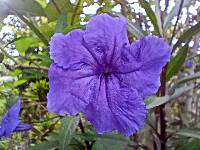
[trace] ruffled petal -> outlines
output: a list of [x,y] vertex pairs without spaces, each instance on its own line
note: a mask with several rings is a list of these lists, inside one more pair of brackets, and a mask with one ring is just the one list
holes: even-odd
[[138,95],[137,90],[126,88],[128,87],[122,87],[120,82],[117,77],[111,76],[109,77],[102,77],[102,78],[99,82],[99,88],[97,92],[96,99],[95,99],[86,107],[85,112],[86,116],[88,119],[93,125],[98,133],[103,133],[111,131],[115,129],[119,131],[121,133],[128,136],[129,135],[133,134],[141,128],[143,127],[145,118],[146,118],[147,112],[143,99]]
[[143,98],[147,98],[146,97],[156,93],[160,85],[160,74],[162,70],[162,67],[169,61],[171,53],[171,49],[169,45],[164,41],[164,39],[156,37],[157,36],[147,36],[132,44],[130,48],[128,49],[124,49],[124,51],[121,57],[116,64],[119,64],[118,69],[119,70],[115,73],[122,82],[123,80],[123,84],[136,89]]
[[88,104],[91,99],[93,99],[93,89],[95,85],[96,80],[96,76],[93,73],[90,66],[85,65],[82,65],[81,70],[77,69],[76,71],[72,70],[74,71],[67,70],[57,66],[58,65],[54,64],[50,66],[48,76],[49,74],[49,82],[50,88],[49,92],[47,96],[48,101],[47,105],[48,111],[60,114],[61,115],[65,114],[69,114],[74,115],[82,111]]
[[100,76],[96,87],[95,92],[96,93],[94,98],[90,103],[85,109],[84,112],[87,118],[92,124],[98,133],[102,133],[109,132],[115,129],[116,123],[116,122],[111,110],[110,110],[108,101],[106,93],[106,82],[103,76]]
[[129,44],[127,33],[127,23],[125,19],[124,18],[116,17],[112,17],[106,14],[101,14],[99,15],[91,18],[89,22],[86,27],[86,30],[83,37],[84,37],[85,45],[97,59],[100,64],[112,64],[112,61],[118,58],[120,54],[121,48],[125,46],[128,46]]
[[61,33],[55,33],[52,37],[50,43],[50,55],[54,62],[55,63],[59,66],[64,68],[65,69],[73,69],[78,64],[83,61],[92,64],[94,64],[94,61],[88,51],[82,44],[83,35],[84,31],[78,29],[71,32],[66,35],[64,35]]

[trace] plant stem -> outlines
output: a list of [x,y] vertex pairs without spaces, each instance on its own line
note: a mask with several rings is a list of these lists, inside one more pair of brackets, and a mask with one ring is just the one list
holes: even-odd
[[[172,36],[169,43],[171,45],[176,32],[176,30],[180,16],[180,15],[184,1],[185,0],[181,0],[181,1],[178,13],[176,21],[174,27],[173,31]],[[172,51],[172,53],[173,53],[173,52]]]
[[[161,150],[165,150],[166,148],[166,127],[165,112],[165,104],[164,104],[160,106],[159,107],[159,111],[158,109],[159,113],[160,129],[160,138],[159,136],[161,143]],[[166,79],[167,65],[164,67],[163,68],[161,76],[161,81],[160,94],[161,96],[165,96],[166,92],[165,93],[166,89]]]
[[56,9],[59,14],[61,14],[61,12],[58,6],[54,0],[52,0],[52,2]]
[[77,14],[77,12],[80,6],[81,2],[81,0],[78,0],[78,1],[74,9],[73,16],[72,14],[71,24],[70,22],[71,26],[74,25],[75,18]]
[[[79,126],[80,128],[82,133],[85,133],[85,130],[83,124],[81,120],[81,119],[80,117]],[[85,142],[87,150],[91,150],[91,147],[89,141],[85,140]]]
[[47,46],[48,46],[48,40],[46,38],[34,24],[27,19],[22,15],[18,13],[16,13],[21,20],[34,32],[43,43]]

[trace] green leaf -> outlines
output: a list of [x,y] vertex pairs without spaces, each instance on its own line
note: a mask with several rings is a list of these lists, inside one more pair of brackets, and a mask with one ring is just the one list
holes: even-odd
[[73,137],[69,145],[68,149],[71,150],[85,150],[85,145],[84,147],[83,142],[81,142],[78,140],[74,138]]
[[48,42],[54,33],[55,31],[55,22],[50,22],[52,23],[48,23],[40,24],[42,25],[38,26],[38,30],[47,38]]
[[[168,95],[161,97],[152,96],[152,97],[147,99],[145,102],[147,105],[147,109],[155,108],[156,107],[171,101],[171,100],[175,99],[185,93],[194,88],[194,85],[190,85],[192,86],[189,86],[178,88],[174,90],[173,94],[171,94],[169,93]],[[150,99],[150,101],[148,100]]]
[[168,66],[166,78],[167,80],[171,80],[170,79],[173,75],[177,74],[184,62],[187,56],[188,48],[188,43],[186,43],[184,47],[180,48],[180,49],[175,57],[172,58]]
[[158,28],[159,26],[159,31],[163,37],[163,31],[162,27],[161,14],[160,5],[160,1],[159,0],[155,0],[155,15],[157,20]]
[[46,38],[34,24],[22,15],[21,14],[17,14],[20,19],[25,23],[26,23],[26,24],[37,36],[47,47],[48,45],[48,40]]
[[30,148],[30,150],[56,150],[54,149],[58,148],[58,141],[48,141],[50,142],[45,142],[37,145]]
[[183,43],[188,41],[189,40],[195,35],[200,32],[200,22],[197,23],[197,24],[193,26],[182,34],[178,39],[178,40],[174,46],[173,47],[174,50],[178,47]]
[[[155,99],[157,99],[158,97],[157,96],[149,96],[148,98],[145,99],[145,103],[146,105],[151,105],[155,101]],[[159,97],[159,98],[161,98]]]
[[3,9],[5,7],[9,8],[7,9],[7,13],[12,14],[13,14],[13,11],[24,15],[35,16],[45,16],[45,13],[43,9],[39,3],[35,0],[8,0],[4,1],[0,1],[0,5],[4,5]]
[[49,22],[57,20],[60,15],[64,12],[67,12],[68,14],[68,19],[70,18],[69,15],[69,14],[73,12],[73,6],[70,1],[71,0],[53,0],[55,1],[50,1],[47,5],[45,9],[46,14],[49,21]]
[[75,137],[79,138],[85,141],[93,141],[97,140],[97,138],[98,134],[95,133],[91,133],[90,132],[86,133],[76,134]]
[[159,29],[157,18],[155,14],[151,8],[149,3],[145,0],[139,0],[139,1],[141,5],[145,10],[147,14],[147,15],[150,19],[151,23],[153,24],[156,35],[161,35],[160,32],[160,27]]
[[64,12],[59,16],[55,29],[55,32],[59,32],[63,33],[64,30],[67,25],[67,14],[68,13]]
[[39,40],[37,38],[31,37],[24,37],[26,38],[21,38],[15,42],[16,48],[22,56],[25,56],[25,54],[28,49],[29,48],[33,47],[37,47],[38,45]]
[[145,36],[146,35],[142,29],[138,26],[130,21],[128,21],[128,31],[137,37],[137,39],[139,39]]
[[48,53],[43,52],[39,54],[32,54],[30,58],[31,58],[32,61],[37,61],[39,65],[40,66],[44,66],[49,67],[51,63],[51,61],[50,57]]
[[47,77],[47,73],[45,73],[39,70],[29,69],[24,69],[22,73],[22,78],[27,80],[36,79],[40,79],[45,77],[46,79]]
[[13,85],[13,87],[16,87],[21,85],[27,82],[28,81],[24,79],[20,79],[20,80],[15,81]]
[[[163,27],[164,25],[164,32],[166,32],[170,24],[172,19],[177,15],[178,15],[178,13],[181,3],[182,0],[178,0],[175,4],[175,5],[165,19],[164,22]],[[189,5],[192,1],[193,0],[184,0],[182,8],[183,8]]]
[[118,14],[116,15],[120,17],[121,17],[127,20],[128,24],[128,31],[137,37],[137,39],[139,39],[145,36],[146,34],[147,36],[147,33],[143,31],[140,27],[128,19],[123,16],[124,15]]
[[66,117],[62,119],[61,122],[61,126],[59,134],[59,150],[66,150],[68,146],[69,145],[72,138],[73,138],[74,132],[79,122],[79,118],[77,117]]
[[192,80],[196,80],[196,79],[200,78],[200,72],[196,72],[198,73],[195,73],[191,75],[179,80],[177,83],[177,85],[178,85],[188,82]]
[[128,146],[129,142],[128,138],[126,138],[118,134],[104,134],[102,135],[98,135],[97,140],[94,145],[93,144],[92,150],[123,150]]
[[176,130],[172,130],[168,129],[167,132],[171,133],[175,133],[177,135],[188,137],[200,139],[200,129],[181,129],[177,131]]
[[178,141],[175,149],[178,150],[200,150],[200,144],[199,139],[193,139],[189,138],[191,139],[186,138],[182,138],[179,140]]

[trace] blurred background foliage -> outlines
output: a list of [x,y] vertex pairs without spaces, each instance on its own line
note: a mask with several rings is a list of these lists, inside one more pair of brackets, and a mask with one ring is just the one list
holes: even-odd
[[[98,0],[4,0],[0,0],[0,116],[2,116],[14,102],[18,96],[23,99],[22,118],[25,122],[33,124],[34,128],[30,131],[22,133],[16,133],[9,139],[0,139],[0,149],[5,150],[51,150],[55,149],[64,150],[115,150],[144,149],[148,150],[153,149],[163,149],[164,144],[166,149],[191,150],[200,150],[200,54],[200,0],[194,0]],[[48,68],[51,62],[49,55],[48,43],[52,35],[56,32],[61,32],[65,34],[76,28],[84,29],[87,22],[92,16],[101,13],[107,13],[114,16],[124,16],[128,21],[129,41],[134,41],[148,34],[156,35],[165,38],[173,49],[171,60],[168,65],[164,69],[162,75],[162,88],[157,94],[146,99],[147,108],[149,109],[149,114],[144,129],[130,137],[125,137],[114,132],[112,133],[100,135],[96,133],[92,126],[86,121],[83,114],[75,117],[63,116],[48,113],[46,107],[46,95],[48,91],[48,80],[47,76]]]

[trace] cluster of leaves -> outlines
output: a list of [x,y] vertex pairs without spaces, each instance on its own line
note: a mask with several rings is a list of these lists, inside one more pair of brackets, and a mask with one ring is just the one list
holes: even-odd
[[[161,11],[159,0],[152,1],[140,0],[131,4],[125,1],[118,0],[112,1],[102,0],[98,1],[88,0],[77,0],[73,3],[68,0],[50,0],[50,3],[45,0],[8,0],[6,1],[0,1],[1,10],[0,11],[0,19],[2,20],[8,15],[13,15],[19,19],[20,26],[16,26],[16,22],[9,25],[12,30],[13,36],[7,39],[5,34],[0,41],[0,114],[3,114],[12,103],[16,96],[22,97],[23,103],[22,118],[28,123],[32,123],[34,126],[33,130],[27,133],[23,133],[15,134],[11,139],[1,140],[0,145],[0,149],[10,149],[14,147],[19,148],[25,147],[38,150],[55,149],[63,150],[66,149],[75,150],[86,149],[101,150],[112,149],[116,150],[129,149],[151,149],[155,144],[159,148],[161,143],[160,139],[159,122],[159,114],[157,111],[160,107],[165,105],[165,118],[167,121],[165,129],[167,133],[166,142],[168,147],[175,147],[181,150],[186,149],[192,145],[194,149],[200,149],[199,141],[200,137],[200,127],[198,123],[200,119],[199,104],[200,94],[199,96],[200,60],[200,56],[194,53],[198,46],[199,38],[200,24],[198,15],[188,16],[185,25],[179,22],[182,15],[181,9],[185,7],[189,8],[197,3],[191,0],[176,0],[175,6],[168,13],[167,8],[169,0],[166,0],[166,9]],[[58,116],[48,113],[46,109],[46,95],[48,91],[48,78],[47,76],[48,68],[51,62],[49,55],[48,44],[51,37],[55,32],[67,33],[74,29],[78,28],[85,29],[84,22],[87,22],[92,15],[85,14],[83,10],[87,7],[96,3],[100,6],[97,10],[96,14],[103,12],[118,16],[123,16],[127,18],[128,22],[129,34],[130,40],[138,39],[148,34],[153,34],[165,38],[173,48],[172,58],[168,65],[166,75],[166,95],[161,97],[159,95],[150,97],[145,101],[150,112],[145,128],[138,134],[127,138],[115,133],[100,135],[95,132],[82,115],[75,117],[66,117]],[[136,3],[140,5],[140,9],[145,11],[145,14],[135,12],[134,7]],[[121,6],[121,13],[117,13],[111,10],[117,5]],[[188,67],[185,62],[192,59],[193,65]],[[177,18],[175,24],[172,23],[173,18]],[[7,26],[1,22],[0,28]],[[13,51],[19,53],[13,56]],[[191,48],[191,40],[194,44]],[[84,17],[79,16],[83,13]],[[153,30],[148,29],[152,26]],[[152,6],[156,6],[154,10]]]

